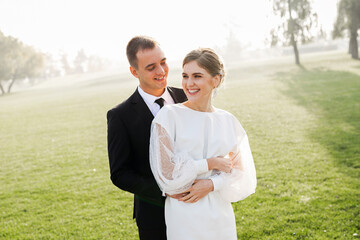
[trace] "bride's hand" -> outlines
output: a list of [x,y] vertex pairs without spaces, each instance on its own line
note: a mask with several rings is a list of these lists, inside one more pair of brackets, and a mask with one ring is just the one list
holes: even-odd
[[208,165],[208,169],[211,170],[215,170],[224,171],[222,172],[230,173],[232,168],[232,163],[230,159],[229,158],[219,157],[213,157],[215,158],[211,158],[207,159]]
[[237,168],[235,169],[243,170],[243,168],[241,156],[240,152],[237,152],[236,154],[232,152],[230,152],[229,155],[231,162],[232,168]]

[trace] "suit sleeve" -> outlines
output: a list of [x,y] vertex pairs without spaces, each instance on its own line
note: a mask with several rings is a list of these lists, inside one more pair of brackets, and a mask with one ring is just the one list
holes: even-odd
[[111,179],[114,185],[121,189],[135,194],[152,202],[161,203],[161,192],[156,183],[154,178],[142,176],[137,173],[132,166],[132,162],[131,145],[128,131],[121,118],[111,110],[107,113],[108,135],[108,152],[110,168]]

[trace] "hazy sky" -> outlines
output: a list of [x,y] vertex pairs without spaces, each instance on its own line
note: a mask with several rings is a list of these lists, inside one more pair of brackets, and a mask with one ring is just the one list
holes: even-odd
[[[269,30],[276,20],[272,15],[270,0],[183,0],[179,1],[163,0],[27,0],[0,0],[0,30],[6,35],[11,35],[26,43],[46,52],[57,54],[62,50],[73,55],[82,47],[87,54],[96,54],[116,60],[125,60],[125,48],[129,39],[136,35],[146,35],[154,37],[161,44],[167,55],[168,59],[182,58],[188,51],[198,47],[220,47],[225,44],[230,31],[245,44],[250,44],[254,48],[262,47]],[[319,22],[325,30],[330,31],[336,16],[336,5],[339,0],[314,0],[314,6],[319,16]]]

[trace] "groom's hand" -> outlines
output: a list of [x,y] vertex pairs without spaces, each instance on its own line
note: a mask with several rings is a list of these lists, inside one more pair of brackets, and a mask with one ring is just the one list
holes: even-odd
[[168,194],[165,195],[175,199],[179,199],[178,200],[183,197],[187,195],[188,193],[189,195],[189,192],[186,192],[182,193],[170,195]]
[[213,187],[214,188],[212,180],[208,179],[203,179],[199,180],[195,180],[194,184],[187,190],[188,194],[183,197],[182,197],[177,200],[187,203],[194,203],[196,202],[205,196],[210,192],[213,191]]

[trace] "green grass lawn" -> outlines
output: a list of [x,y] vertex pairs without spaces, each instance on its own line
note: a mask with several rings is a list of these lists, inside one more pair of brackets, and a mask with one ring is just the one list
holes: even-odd
[[[357,239],[359,234],[360,177],[360,62],[351,60],[347,54],[333,53],[313,55],[304,55],[302,68],[294,66],[292,58],[250,63],[229,64],[228,77],[215,102],[216,107],[225,109],[236,115],[248,133],[257,170],[258,182],[257,193],[244,200],[234,204],[239,239]],[[11,94],[0,98],[0,212],[1,216],[0,239],[138,239],[137,228],[132,218],[132,195],[113,186],[109,177],[106,136],[106,111],[132,94],[138,83],[128,73],[100,77],[89,77],[89,81],[79,81],[71,85],[66,85],[55,88],[41,88]],[[171,85],[180,86],[181,73],[177,70],[171,74]]]

